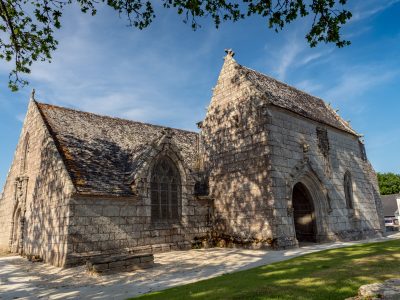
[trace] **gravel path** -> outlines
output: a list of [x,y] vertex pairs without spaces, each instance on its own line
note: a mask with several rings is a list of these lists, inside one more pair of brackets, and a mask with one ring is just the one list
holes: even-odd
[[308,253],[373,241],[385,241],[391,239],[400,239],[400,232],[385,238],[355,242],[340,242],[324,244],[314,244],[295,249],[276,251],[236,249],[217,248],[182,251],[177,251],[155,254],[156,267],[147,270],[103,276],[90,276],[86,274],[83,266],[74,268],[64,269],[41,263],[32,263],[23,258],[17,256],[5,257],[0,257],[0,299],[125,299],[133,296],[202,280],[223,274],[251,268],[287,259]]

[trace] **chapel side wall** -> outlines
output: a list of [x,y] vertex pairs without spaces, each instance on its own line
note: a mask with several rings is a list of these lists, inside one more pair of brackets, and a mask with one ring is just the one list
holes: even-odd
[[70,204],[70,221],[68,231],[68,238],[70,251],[67,260],[67,267],[84,263],[86,258],[109,253],[151,253],[182,249],[189,249],[198,246],[196,242],[202,240],[209,230],[210,226],[210,205],[208,200],[193,197],[193,185],[186,186],[188,192],[182,193],[182,214],[181,221],[174,224],[154,224],[151,220],[151,207],[149,187],[145,185],[145,189],[137,196],[127,198],[87,197],[73,197]]
[[[269,144],[271,148],[271,162],[274,168],[271,172],[273,193],[276,204],[277,239],[282,239],[286,236],[295,236],[292,212],[292,189],[297,180],[302,175],[295,172],[300,172],[303,165],[309,164],[313,174],[315,174],[323,188],[321,190],[323,197],[316,199],[315,209],[320,211],[316,218],[322,228],[319,233],[319,240],[337,240],[356,239],[374,236],[381,231],[380,216],[380,198],[376,194],[376,178],[368,161],[363,160],[358,138],[352,135],[307,119],[290,112],[274,107],[270,107],[271,118],[268,127],[269,137]],[[344,175],[347,170],[351,173],[353,185],[353,201],[354,209],[347,209],[344,191]],[[327,129],[329,144],[329,154],[328,159],[323,155],[318,145],[317,126]]]
[[203,128],[206,156],[206,169],[211,170],[209,181],[210,194],[214,201],[214,230],[217,236],[231,240],[235,243],[254,247],[267,245],[272,242],[273,238],[274,203],[269,190],[270,181],[269,172],[270,162],[269,149],[267,145],[268,136],[264,123],[256,118],[257,113],[247,102],[238,105],[226,106],[218,113],[219,107],[215,110],[212,118],[206,118]]
[[[17,208],[25,212],[23,233],[23,255],[38,255],[47,262],[57,266],[63,266],[67,250],[66,239],[68,219],[68,202],[70,195],[73,191],[73,186],[52,138],[46,127],[35,103],[31,100],[14,158],[7,180],[4,191],[4,196],[1,204],[2,210],[0,217],[0,226],[1,246],[8,249],[11,230],[12,215],[15,209],[15,194],[16,190],[15,183],[18,177],[27,181],[25,204],[20,200]],[[27,167],[25,172],[21,171],[21,163],[24,150],[24,139],[29,132],[29,151],[27,157]]]
[[[30,101],[27,112],[14,155],[14,157],[7,175],[6,181],[3,190],[3,194],[0,200],[0,247],[2,250],[9,251],[11,231],[12,229],[12,219],[15,208],[14,208],[16,200],[16,181],[18,177],[22,177],[24,175],[21,171],[21,162],[24,151],[24,142],[27,132],[34,131],[29,129],[35,126],[37,115],[34,111],[34,107]],[[29,162],[28,164],[28,171],[33,170]],[[32,184],[31,182],[27,187],[31,191]]]
[[269,189],[270,183],[269,171],[271,167],[268,144],[268,133],[265,126],[268,117],[262,106],[262,100],[255,94],[254,89],[251,85],[238,70],[237,64],[228,54],[221,72],[205,119],[202,125],[202,138],[204,145],[205,169],[209,174],[209,183],[210,195],[214,201],[214,225],[213,230],[217,240],[221,239],[229,244],[231,242],[244,246],[257,247],[272,245],[274,234],[274,201]]
[[11,227],[13,205],[13,197],[14,199],[13,190],[14,185],[10,183],[11,181],[11,174],[14,166],[11,166],[0,198],[0,251],[9,251],[9,243],[10,239]]

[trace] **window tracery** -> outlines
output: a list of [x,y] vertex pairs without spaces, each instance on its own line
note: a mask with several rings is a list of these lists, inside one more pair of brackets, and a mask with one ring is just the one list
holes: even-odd
[[179,172],[177,168],[170,158],[166,157],[163,157],[158,160],[153,168],[150,185],[151,193],[151,217],[153,222],[162,221],[178,220],[180,215],[180,202],[181,194],[180,184],[181,182]]

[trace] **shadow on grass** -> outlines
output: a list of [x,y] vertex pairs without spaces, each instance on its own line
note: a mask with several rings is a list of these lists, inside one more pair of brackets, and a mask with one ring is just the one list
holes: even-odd
[[138,297],[148,299],[301,299],[344,299],[355,295],[360,285],[387,280],[385,279],[400,277],[400,240],[386,242],[360,245],[344,248],[323,251],[306,255],[285,261],[231,274],[224,275],[219,277]]

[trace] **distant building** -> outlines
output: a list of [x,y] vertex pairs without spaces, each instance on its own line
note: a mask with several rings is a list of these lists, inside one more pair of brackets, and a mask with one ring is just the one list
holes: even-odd
[[129,253],[167,251],[173,249],[186,249],[203,245],[286,248],[297,246],[299,242],[319,242],[339,240],[350,240],[380,236],[384,228],[381,199],[378,190],[376,175],[367,158],[363,142],[348,122],[344,121],[331,106],[320,99],[239,64],[234,59],[232,50],[227,52],[205,119],[199,123],[200,132],[192,132],[103,116],[31,101],[28,110],[0,204],[0,247],[18,253],[36,255],[55,265],[66,266],[82,263],[92,256],[125,252]]
[[385,220],[385,224],[386,228],[390,230],[395,228],[398,227],[400,219],[400,194],[393,194],[391,195],[385,195],[381,196],[383,208],[383,212]]

